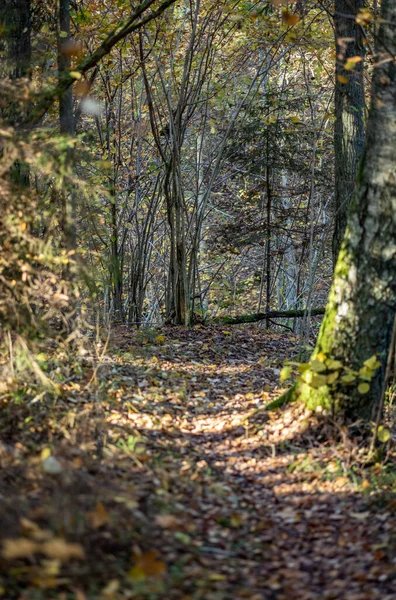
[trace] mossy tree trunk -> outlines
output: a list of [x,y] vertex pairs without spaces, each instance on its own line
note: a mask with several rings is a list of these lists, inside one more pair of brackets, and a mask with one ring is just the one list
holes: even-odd
[[[333,283],[316,347],[307,370],[296,391],[311,405],[333,406],[352,419],[370,419],[375,416],[381,399],[387,359],[396,309],[396,66],[394,58],[396,54],[396,3],[392,0],[382,0],[382,19],[377,46],[379,54],[376,58],[366,144],[350,208],[347,228],[335,268]],[[359,372],[365,361],[369,361],[363,375],[370,374],[363,387]],[[369,359],[375,355],[379,358],[379,368]],[[357,373],[356,377],[347,372],[348,368]]]
[[364,137],[364,125],[363,114],[365,102],[364,92],[363,69],[364,50],[362,29],[354,18],[363,4],[363,0],[335,0],[334,6],[335,10],[334,21],[336,44],[335,117],[334,139],[335,161],[335,226],[333,240],[333,260],[335,265],[338,256],[347,224],[348,210],[354,189],[358,166],[363,151]]

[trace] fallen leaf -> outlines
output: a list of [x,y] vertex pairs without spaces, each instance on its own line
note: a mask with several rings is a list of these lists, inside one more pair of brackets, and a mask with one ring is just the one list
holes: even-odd
[[87,513],[87,517],[92,527],[96,529],[101,527],[109,522],[109,517],[108,513],[106,509],[102,503],[98,503],[93,511]]
[[135,564],[129,572],[128,575],[133,581],[141,581],[151,577],[156,578],[160,578],[164,576],[167,570],[164,562],[158,560],[158,550],[152,550],[144,553],[137,558]]
[[73,559],[84,559],[85,555],[84,551],[81,545],[77,543],[68,543],[65,539],[61,538],[54,538],[48,541],[41,545],[40,552],[41,552],[50,558],[54,558],[58,559],[62,561],[67,561]]
[[157,523],[162,527],[168,529],[177,529],[179,526],[179,521],[176,516],[169,514],[167,515],[157,515],[155,518],[156,523]]
[[35,542],[26,538],[18,538],[16,539],[8,539],[4,540],[3,546],[2,555],[6,560],[10,560],[27,557],[31,556],[37,552],[40,546]]

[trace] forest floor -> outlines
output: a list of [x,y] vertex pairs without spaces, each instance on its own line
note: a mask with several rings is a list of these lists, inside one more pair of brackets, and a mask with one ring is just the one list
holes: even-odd
[[286,358],[295,355],[298,341],[292,336],[247,326],[231,328],[200,327],[187,331],[175,327],[155,332],[133,332],[121,327],[114,331],[107,349],[98,349],[98,357],[84,356],[70,366],[44,356],[37,358],[49,378],[66,377],[56,392],[37,393],[33,385],[17,386],[11,377],[1,388],[2,417],[0,423],[0,530],[2,541],[0,564],[0,597],[9,600],[122,600],[126,599],[233,600],[394,600],[396,596],[396,539],[395,450],[387,445],[387,461],[364,465],[361,438],[352,439],[346,429],[326,426],[299,404],[271,412],[259,410],[279,394],[279,371]]

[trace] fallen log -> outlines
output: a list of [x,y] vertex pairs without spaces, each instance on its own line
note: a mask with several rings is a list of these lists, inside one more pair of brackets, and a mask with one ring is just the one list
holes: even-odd
[[308,311],[306,309],[298,310],[270,311],[263,313],[248,314],[232,317],[218,317],[212,320],[213,323],[228,325],[248,323],[256,322],[267,319],[282,318],[299,318],[303,317],[308,313],[312,316],[324,315],[325,311],[324,306],[319,308],[313,308]]

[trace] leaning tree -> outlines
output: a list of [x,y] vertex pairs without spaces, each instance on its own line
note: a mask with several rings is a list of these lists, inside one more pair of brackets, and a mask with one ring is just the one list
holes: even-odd
[[383,397],[387,358],[390,349],[396,311],[396,48],[396,3],[392,0],[383,0],[380,29],[376,46],[377,50],[373,80],[371,106],[368,122],[366,143],[349,212],[348,224],[337,262],[325,315],[314,352],[293,393],[299,395],[311,406],[333,407],[352,419],[372,419],[378,412]]

